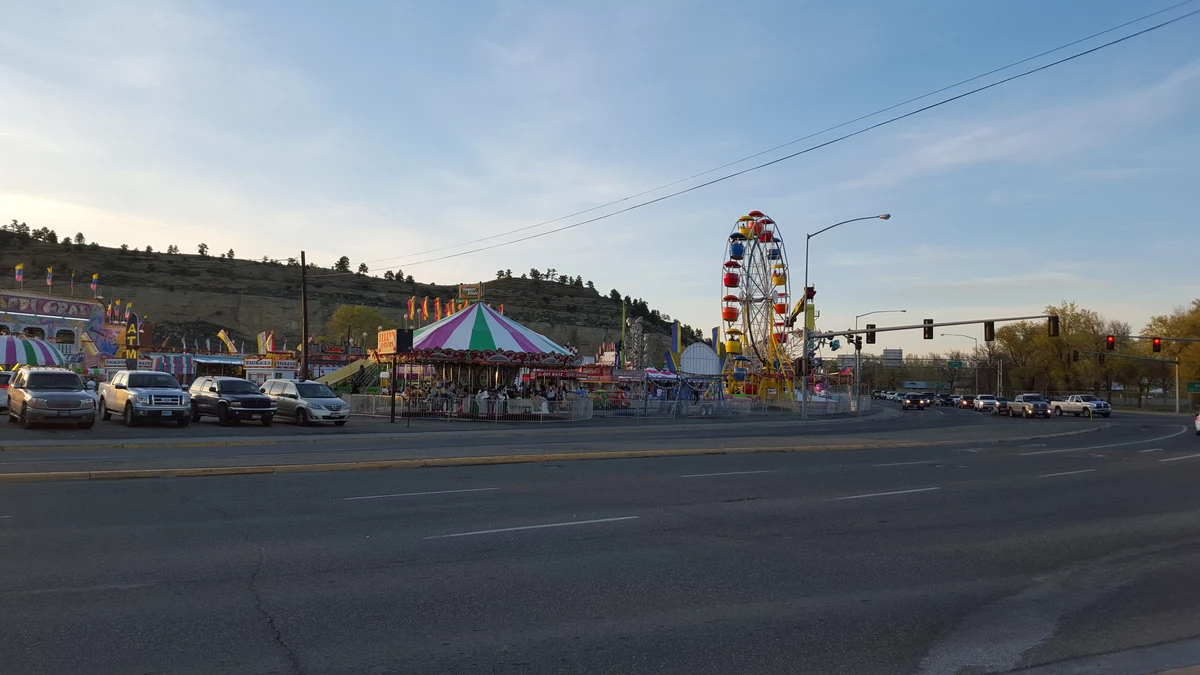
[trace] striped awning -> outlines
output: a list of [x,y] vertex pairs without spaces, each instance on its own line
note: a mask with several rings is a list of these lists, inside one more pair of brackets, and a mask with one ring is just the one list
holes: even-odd
[[64,366],[64,358],[55,346],[44,340],[11,335],[2,335],[0,339],[0,364],[9,367],[20,365]]
[[415,332],[413,351],[434,349],[463,352],[505,352],[536,355],[571,355],[569,351],[538,333],[515,322],[482,303],[472,303],[470,307]]

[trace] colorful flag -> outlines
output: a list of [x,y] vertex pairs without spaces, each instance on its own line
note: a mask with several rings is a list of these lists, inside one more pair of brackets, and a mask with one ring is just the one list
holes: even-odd
[[23,283],[23,271],[24,267],[23,263],[20,263],[15,266],[15,281]]
[[497,310],[499,314],[503,315],[504,313],[504,304],[501,303],[498,307]]
[[98,282],[99,274],[97,273],[92,275],[92,279],[90,287],[92,291],[96,291],[98,287]]
[[75,272],[74,269],[71,273],[70,285],[70,289],[72,296],[73,294],[74,283],[75,277]]
[[429,317],[429,311],[428,302],[429,298],[427,297],[423,297],[422,304],[422,321],[427,321]]
[[106,312],[105,319],[107,323],[111,318],[113,307],[112,301],[109,301],[106,308]]
[[217,336],[225,345],[230,354],[235,354],[238,352],[229,335],[225,329],[221,329],[217,334]]
[[49,266],[46,270],[46,285],[52,287],[53,281],[53,268]]
[[131,309],[132,301],[126,304],[124,312],[124,317],[127,322],[130,318],[131,314]]
[[211,339],[206,337],[206,351],[212,352],[211,351]]
[[415,311],[416,307],[415,302],[415,296],[410,296],[408,303],[408,319],[411,320],[415,318]]
[[447,317],[455,313],[455,309],[454,304],[452,299],[449,299],[446,304],[444,314]]
[[435,298],[434,300],[435,320],[440,321],[442,317],[442,304],[439,299]]

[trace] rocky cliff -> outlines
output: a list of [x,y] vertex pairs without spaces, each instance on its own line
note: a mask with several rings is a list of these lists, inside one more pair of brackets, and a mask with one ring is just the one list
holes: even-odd
[[[203,340],[222,328],[251,345],[258,331],[275,331],[278,343],[296,344],[300,338],[300,265],[177,254],[135,252],[105,247],[52,244],[9,236],[0,241],[0,269],[12,270],[17,263],[25,263],[26,290],[45,293],[44,276],[46,266],[55,268],[54,294],[67,295],[71,271],[75,271],[75,295],[90,298],[89,285],[92,273],[99,272],[102,298],[133,303],[133,310],[154,322],[156,335]],[[603,342],[620,339],[621,304],[595,290],[554,281],[508,278],[485,282],[485,301],[493,306],[504,305],[506,315],[561,344],[577,346],[581,355],[593,355]],[[437,298],[443,302],[457,295],[458,287],[390,280],[364,275],[343,274],[309,265],[309,319],[312,332],[322,329],[340,304],[375,306],[387,317],[402,321],[409,296]],[[651,361],[660,364],[668,343],[669,323],[647,317],[647,351]],[[10,274],[2,283],[5,288],[16,287]],[[696,339],[688,335],[685,344]]]

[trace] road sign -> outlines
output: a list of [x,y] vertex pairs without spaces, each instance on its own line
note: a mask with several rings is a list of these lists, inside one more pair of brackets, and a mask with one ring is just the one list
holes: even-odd
[[935,385],[935,389],[938,390],[940,390],[944,388],[943,384],[941,383],[936,383]]
[[963,368],[963,361],[948,361],[948,367],[952,369],[959,369]]
[[1200,393],[1200,382],[1188,382],[1186,389],[1187,393]]

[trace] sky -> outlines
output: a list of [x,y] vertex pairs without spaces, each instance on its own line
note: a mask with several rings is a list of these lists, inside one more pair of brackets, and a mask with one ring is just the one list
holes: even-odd
[[[771,215],[783,237],[796,291],[803,276],[805,234],[846,219],[891,212],[892,219],[852,223],[812,238],[809,270],[824,331],[847,328],[865,311],[905,308],[908,312],[862,319],[885,325],[1039,314],[1046,305],[1071,300],[1136,327],[1200,296],[1196,251],[1200,248],[1200,15],[1133,40],[716,185],[554,234],[467,255],[438,258],[571,224],[667,193],[668,189],[539,228],[535,225],[633,195],[767,149],[1130,20],[1174,3],[1079,0],[680,2],[272,2],[0,0],[0,221],[18,220],[112,245],[229,249],[246,258],[307,256],[326,267],[343,254],[379,274],[398,267],[422,282],[453,283],[492,279],[498,269],[552,268],[636,298],[706,332],[718,323],[726,239],[736,218],[754,208]],[[969,348],[967,338],[923,339],[913,332],[881,334],[877,346],[921,352]],[[1108,36],[1121,35],[1200,7],[1196,2]],[[836,136],[825,134],[759,158],[766,161]],[[522,233],[468,244],[513,229]]]

